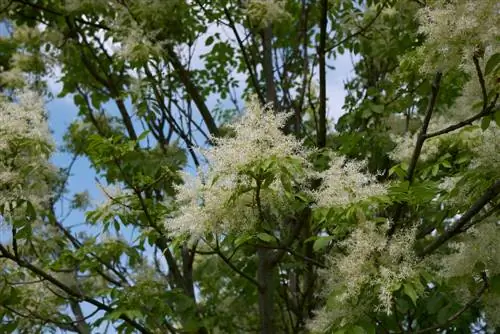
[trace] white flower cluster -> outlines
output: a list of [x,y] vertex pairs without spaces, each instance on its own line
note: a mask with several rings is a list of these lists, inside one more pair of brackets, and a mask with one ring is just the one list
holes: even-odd
[[427,6],[419,12],[421,24],[420,31],[427,35],[427,41],[425,46],[419,50],[427,55],[423,56],[427,60],[422,70],[431,73],[436,72],[436,65],[443,70],[455,68],[471,61],[473,54],[481,48],[487,52],[492,48],[498,49],[498,38],[500,34],[500,3],[496,0],[485,0],[481,1],[471,0],[458,0],[454,1],[441,0],[427,1]]
[[[240,230],[246,230],[254,227],[258,219],[255,189],[256,180],[248,173],[253,167],[267,161],[278,161],[291,158],[307,167],[307,162],[300,142],[293,137],[284,135],[280,128],[284,125],[287,115],[283,114],[275,115],[271,108],[262,108],[256,100],[252,100],[247,107],[247,113],[235,124],[230,127],[234,132],[235,136],[220,139],[214,138],[215,146],[202,151],[209,162],[206,170],[199,169],[197,177],[186,175],[184,184],[178,187],[178,202],[182,204],[179,215],[167,221],[167,229],[181,233],[188,233],[194,237],[209,230],[216,232]],[[260,200],[268,208],[275,208],[278,212],[286,201],[282,194],[283,190],[282,185],[278,180],[273,180],[267,188],[261,190],[259,194]],[[296,179],[301,179],[301,175],[295,175]]]
[[363,201],[375,196],[385,195],[387,191],[386,185],[379,183],[374,175],[364,173],[363,170],[366,167],[364,162],[356,161],[347,161],[344,157],[338,156],[333,156],[328,169],[322,174],[323,178],[323,182],[321,188],[314,194],[318,206],[322,207],[345,206],[349,204]]
[[[204,170],[200,168],[197,177],[186,176],[186,182],[178,188],[178,201],[181,205],[177,217],[167,220],[167,229],[179,233],[187,233],[195,237],[207,231],[220,232],[248,230],[255,227],[264,211],[276,221],[290,211],[290,199],[285,195],[290,189],[282,177],[289,178],[289,182],[295,187],[310,194],[321,207],[341,206],[365,200],[372,196],[382,195],[386,193],[386,187],[376,182],[375,178],[362,172],[364,163],[352,162],[338,156],[333,156],[329,169],[322,174],[315,172],[306,158],[311,151],[305,149],[300,141],[283,133],[282,129],[288,114],[274,114],[271,108],[261,107],[255,98],[248,104],[247,112],[240,120],[230,127],[235,136],[214,139],[215,145],[203,152],[209,164]],[[314,193],[307,191],[307,184],[314,176],[323,179],[323,186]],[[259,177],[267,178],[266,185],[259,189],[257,185]],[[292,166],[290,171],[283,173],[288,166]]]
[[482,263],[490,275],[495,275],[500,273],[500,226],[490,219],[480,225],[470,229],[466,234],[463,240],[448,244],[453,251],[450,255],[447,255],[445,260],[441,259],[438,260],[442,267],[441,276],[446,279],[465,276],[470,277],[470,275],[477,272],[477,264]]
[[17,96],[18,102],[13,102],[0,98],[0,171],[0,204],[21,199],[28,199],[34,204],[41,203],[50,193],[47,180],[55,175],[55,169],[48,161],[48,156],[53,148],[53,144],[46,120],[43,100],[34,92],[24,91]]
[[275,114],[270,106],[262,108],[256,99],[247,104],[246,113],[239,121],[232,125],[228,126],[230,130],[234,130],[235,136],[220,139],[214,138],[215,146],[203,152],[210,163],[210,167],[215,173],[220,174],[232,173],[241,168],[245,168],[250,165],[270,158],[283,159],[290,157],[294,157],[302,159],[304,155],[302,143],[291,136],[287,136],[283,134],[282,128],[285,124],[286,120],[290,115],[286,113]]
[[0,100],[0,149],[5,149],[9,146],[9,142],[16,138],[21,138],[50,143],[52,142],[47,123],[43,99],[35,93],[30,91],[24,91],[17,95],[18,103]]
[[[315,318],[310,326],[321,332],[326,328],[334,324],[341,325],[356,322],[356,316],[361,315],[358,308],[364,306],[358,304],[359,296],[367,291],[374,292],[376,309],[365,310],[369,312],[379,311],[391,314],[393,306],[393,294],[398,290],[404,282],[418,275],[417,260],[412,247],[415,237],[415,228],[397,233],[389,240],[386,235],[388,225],[378,226],[372,222],[364,222],[349,237],[339,245],[345,247],[346,255],[338,255],[330,259],[331,263],[330,269],[326,270],[323,274],[326,280],[326,289],[323,293],[330,298],[327,308],[320,311],[318,315],[328,315],[326,319],[322,316]],[[372,303],[365,302],[366,306]],[[364,296],[366,302],[368,297]]]

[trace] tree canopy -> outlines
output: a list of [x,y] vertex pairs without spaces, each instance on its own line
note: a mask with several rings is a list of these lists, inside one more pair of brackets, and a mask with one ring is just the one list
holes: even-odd
[[[0,38],[0,330],[4,333],[291,333],[495,333],[500,326],[500,2],[493,0],[0,0],[0,19],[6,32]],[[58,211],[68,193],[73,162],[82,157],[89,160],[106,200],[95,204],[86,192],[73,194],[69,209],[85,213],[84,227],[77,227]],[[336,121],[329,114],[329,82],[340,55],[352,55],[353,72],[345,84],[344,114]],[[66,131],[63,143],[55,143],[48,123],[46,101],[66,97],[72,98],[79,114]],[[50,158],[59,151],[73,157],[67,166],[56,166]],[[61,82],[61,92],[51,90],[49,80]]]

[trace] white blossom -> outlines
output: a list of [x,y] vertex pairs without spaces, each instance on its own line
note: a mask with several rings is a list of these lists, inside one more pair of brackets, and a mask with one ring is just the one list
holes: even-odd
[[420,32],[427,34],[427,41],[420,51],[426,61],[422,71],[433,73],[438,68],[443,70],[455,68],[471,61],[474,53],[480,48],[486,50],[494,48],[498,50],[498,38],[500,34],[500,3],[495,0],[485,0],[481,1],[471,0],[458,0],[454,1],[440,0],[428,1],[428,5],[421,10],[419,14],[421,23]]
[[[208,231],[221,232],[249,230],[255,227],[259,220],[259,210],[267,210],[272,215],[279,215],[287,210],[287,201],[281,182],[273,178],[267,188],[259,190],[259,199],[262,207],[258,208],[256,193],[256,173],[262,172],[266,168],[262,164],[272,165],[274,163],[278,164],[291,159],[303,167],[303,172],[293,175],[299,184],[305,180],[310,172],[306,157],[307,152],[303,151],[301,143],[293,137],[285,135],[281,129],[288,115],[284,114],[275,114],[270,107],[263,107],[254,99],[248,103],[246,114],[229,128],[234,131],[234,137],[214,138],[215,145],[202,151],[207,160],[207,166],[199,169],[196,177],[186,175],[184,184],[178,187],[178,201],[181,205],[177,216],[167,220],[167,228],[177,233],[187,233],[194,237]],[[260,167],[264,168],[259,172]]]
[[18,102],[12,102],[5,99],[0,100],[0,180],[4,190],[0,190],[0,204],[21,199],[29,200],[34,204],[41,204],[50,194],[49,185],[46,181],[56,175],[55,167],[48,162],[48,158],[53,148],[53,144],[46,120],[43,100],[36,93],[25,91],[17,95]]
[[322,174],[323,178],[323,182],[321,188],[315,194],[318,206],[326,207],[335,206],[345,206],[349,204],[366,200],[371,197],[384,195],[387,191],[386,185],[378,182],[375,176],[364,172],[365,167],[365,163],[357,161],[347,161],[344,157],[338,156],[333,156],[329,168]]

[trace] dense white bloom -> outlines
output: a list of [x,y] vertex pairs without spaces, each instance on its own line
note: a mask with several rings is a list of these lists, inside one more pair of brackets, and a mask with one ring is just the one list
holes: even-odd
[[348,161],[343,157],[337,156],[333,156],[329,168],[323,174],[323,183],[319,191],[314,194],[317,201],[318,206],[326,207],[333,206],[344,206],[353,203],[363,201],[371,197],[384,195],[387,191],[386,185],[379,183],[374,175],[367,174],[361,171],[366,168],[364,162],[354,161]]
[[54,177],[56,170],[47,160],[53,146],[46,120],[43,100],[33,92],[24,91],[18,95],[18,102],[12,102],[5,100],[0,100],[0,171],[0,203],[4,203],[22,199],[30,200],[33,204],[39,204],[50,195],[48,180]]
[[[357,323],[356,317],[362,316],[363,310],[369,312],[377,311],[391,313],[393,305],[393,295],[401,286],[406,281],[418,275],[418,262],[412,247],[415,240],[416,229],[402,230],[388,239],[386,235],[388,225],[377,226],[374,222],[362,222],[349,238],[338,245],[345,248],[345,255],[338,254],[330,258],[331,266],[322,273],[326,288],[323,293],[329,300],[328,305],[322,310],[318,311],[318,315],[310,325],[311,328],[320,332],[332,325],[341,326],[347,323]],[[366,291],[374,295],[375,300],[371,303]],[[363,306],[358,303],[360,299],[365,301]],[[371,305],[376,305],[374,309],[370,309]]]
[[477,272],[476,265],[481,262],[488,271],[488,275],[495,275],[500,273],[500,226],[494,222],[490,220],[469,230],[466,234],[463,240],[448,244],[453,251],[453,253],[447,256],[445,260],[439,259],[442,267],[441,275],[445,278],[449,278],[467,276]]
[[500,34],[500,3],[496,0],[485,0],[481,1],[471,0],[459,0],[453,1],[441,0],[427,1],[427,6],[421,10],[419,14],[421,23],[420,31],[427,35],[427,42],[420,50],[423,54],[426,63],[422,70],[430,73],[435,72],[437,67],[443,70],[457,67],[472,60],[472,55],[480,48],[487,50],[493,48],[498,49],[498,38]]
[[303,155],[304,157],[302,143],[291,136],[284,135],[281,129],[284,126],[289,114],[285,113],[274,114],[272,108],[268,107],[262,108],[256,100],[252,100],[247,106],[246,113],[239,121],[228,127],[233,130],[236,136],[232,137],[219,139],[215,138],[215,146],[204,152],[209,161],[211,170],[217,174],[233,173],[236,170],[247,167],[251,164],[271,158],[282,159],[293,156],[302,159]]
[[[259,222],[259,209],[274,217],[281,216],[287,209],[287,201],[282,184],[277,175],[282,171],[275,166],[283,166],[289,162],[298,168],[292,176],[297,186],[307,179],[309,168],[301,143],[291,136],[287,136],[280,130],[286,121],[287,114],[276,114],[268,107],[262,108],[256,100],[251,100],[247,107],[247,113],[237,122],[229,127],[234,131],[234,137],[214,138],[215,145],[203,151],[208,163],[205,169],[200,168],[196,177],[186,175],[184,184],[178,187],[179,214],[175,218],[167,220],[167,228],[178,233],[188,233],[194,237],[208,231],[219,232],[250,230]],[[261,189],[257,191],[257,180],[267,174],[271,174],[270,182]]]

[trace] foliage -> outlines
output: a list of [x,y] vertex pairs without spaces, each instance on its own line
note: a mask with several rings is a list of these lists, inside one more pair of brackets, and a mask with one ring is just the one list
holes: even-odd
[[[0,291],[0,332],[34,333],[63,331],[86,333],[105,331],[110,327],[121,333],[314,333],[495,332],[500,325],[499,217],[500,195],[500,24],[498,0],[394,0],[240,1],[214,0],[64,1],[0,0],[0,16],[9,25],[8,34],[0,39]],[[50,81],[57,78],[63,87],[58,97],[72,97],[80,113],[65,133],[63,147],[56,148],[49,132],[43,98]],[[332,128],[327,112],[327,88],[335,61],[346,52],[355,56],[353,76],[345,84],[344,114]],[[69,204],[64,205],[73,162],[83,157],[89,160],[106,201],[94,203],[88,192],[74,194]],[[60,150],[75,157],[68,168],[56,169],[49,158]],[[85,220],[83,228],[74,226],[73,216],[57,213],[61,206],[80,212]]]

